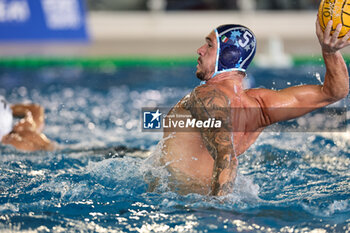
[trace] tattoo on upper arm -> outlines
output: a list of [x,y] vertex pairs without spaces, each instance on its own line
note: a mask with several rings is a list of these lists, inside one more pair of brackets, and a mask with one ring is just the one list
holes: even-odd
[[[221,120],[222,124],[221,123],[222,127],[218,129],[212,128],[204,128],[201,133],[204,140],[209,151],[217,151],[218,147],[223,145],[227,146],[231,143],[231,139],[228,133],[232,133],[231,126],[231,122],[230,101],[226,95],[221,91],[214,88],[210,88],[209,90],[203,91],[198,91],[194,90],[191,95],[190,100],[190,107],[189,109],[193,117],[199,120],[203,120],[204,121],[210,118],[214,118],[217,120]],[[211,154],[215,160],[217,153]]]
[[233,136],[231,122],[230,100],[224,93],[217,89],[208,87],[205,91],[199,90],[194,90],[191,95],[190,100],[191,105],[190,110],[193,117],[199,120],[206,120],[210,118],[214,118],[222,121],[222,127],[218,129],[210,128],[201,130],[201,134],[204,142],[209,152],[215,160],[214,165],[212,188],[212,195],[222,195],[232,191],[236,172],[237,162],[236,156],[234,151]]

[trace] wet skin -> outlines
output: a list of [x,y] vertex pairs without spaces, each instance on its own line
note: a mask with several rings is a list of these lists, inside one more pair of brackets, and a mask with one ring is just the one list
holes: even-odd
[[339,50],[349,45],[350,32],[342,39],[337,39],[341,26],[338,26],[332,37],[330,34],[332,21],[328,24],[325,33],[321,31],[320,24],[316,21],[316,31],[321,47],[327,71],[325,77],[324,85],[306,85],[292,87],[278,91],[263,89],[254,89],[244,90],[242,83],[245,76],[236,71],[222,73],[211,78],[214,72],[217,46],[215,33],[211,32],[206,38],[206,43],[196,51],[199,56],[197,68],[197,77],[208,82],[204,85],[197,87],[175,105],[168,115],[181,114],[189,114],[194,118],[203,120],[214,117],[224,122],[220,129],[199,129],[188,132],[173,132],[165,131],[162,150],[163,154],[161,161],[170,171],[172,179],[176,181],[175,189],[182,194],[195,192],[203,194],[218,195],[226,195],[233,191],[238,163],[236,158],[248,149],[255,141],[265,127],[276,122],[292,119],[303,115],[313,110],[335,102],[347,96],[349,89],[348,71],[342,56]]
[[15,124],[12,131],[1,139],[2,143],[14,146],[16,149],[29,152],[31,151],[46,150],[52,150],[55,148],[55,144],[50,141],[42,132],[44,125],[44,120],[45,118],[44,113],[44,109],[40,106],[36,104],[16,104],[11,107],[13,116],[21,118],[19,122]]

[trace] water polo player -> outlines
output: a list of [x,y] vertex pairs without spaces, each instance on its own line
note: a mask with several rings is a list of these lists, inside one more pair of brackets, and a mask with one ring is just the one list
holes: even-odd
[[[44,125],[44,111],[42,107],[38,105],[34,104],[17,104],[10,106],[7,102],[4,97],[0,96],[0,139],[3,144],[8,144],[13,146],[17,149],[25,151],[50,150],[54,150],[54,145],[42,132]],[[21,118],[13,127],[13,116]]]
[[179,114],[183,115],[188,114],[192,119],[199,120],[215,119],[221,121],[221,127],[215,128],[195,127],[187,132],[176,130],[164,132],[161,163],[170,171],[170,186],[182,194],[194,192],[215,195],[225,195],[233,191],[238,163],[236,157],[244,152],[254,143],[261,132],[265,127],[276,122],[287,120],[301,116],[315,109],[323,107],[346,97],[349,91],[349,81],[347,67],[339,50],[349,45],[349,32],[341,39],[337,39],[342,25],[337,27],[336,31],[331,35],[331,20],[323,33],[317,20],[316,25],[316,33],[321,47],[326,69],[324,85],[307,85],[290,87],[279,91],[260,88],[245,90],[243,84],[247,69],[254,56],[256,48],[256,40],[254,34],[246,27],[239,25],[224,25],[215,29],[206,37],[204,45],[197,50],[199,56],[196,75],[203,83],[177,103],[168,114],[168,116]]

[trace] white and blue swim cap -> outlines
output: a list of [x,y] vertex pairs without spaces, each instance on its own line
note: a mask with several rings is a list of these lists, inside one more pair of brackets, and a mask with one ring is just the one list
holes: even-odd
[[8,103],[3,96],[0,96],[0,142],[2,138],[2,137],[6,135],[12,131],[12,126],[13,118],[12,111],[9,104]]
[[244,26],[240,25],[228,24],[230,25],[222,25],[215,29],[216,36],[218,45],[215,72],[213,77],[220,73],[232,71],[241,71],[246,72],[246,70],[253,59],[256,51],[256,40],[255,36],[251,30]]

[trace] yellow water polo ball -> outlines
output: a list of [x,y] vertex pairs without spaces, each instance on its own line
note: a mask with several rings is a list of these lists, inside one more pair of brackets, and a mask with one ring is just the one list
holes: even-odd
[[322,0],[320,4],[319,9],[318,15],[320,24],[323,31],[324,31],[327,25],[330,20],[333,20],[333,23],[331,32],[332,34],[335,30],[338,24],[342,24],[343,26],[340,32],[339,37],[340,38],[344,36],[349,31],[350,27],[350,0]]

